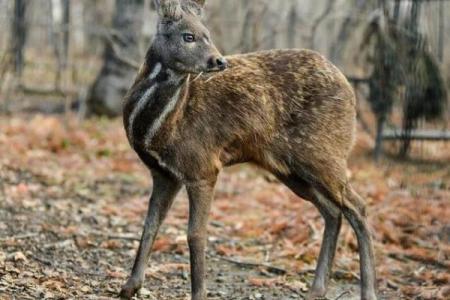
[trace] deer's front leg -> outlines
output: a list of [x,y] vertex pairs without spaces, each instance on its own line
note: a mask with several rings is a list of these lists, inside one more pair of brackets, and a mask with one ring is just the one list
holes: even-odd
[[159,228],[173,202],[173,200],[180,189],[181,185],[178,181],[156,172],[152,172],[153,176],[153,190],[149,205],[144,227],[137,255],[134,264],[131,275],[127,282],[122,288],[120,295],[122,298],[131,299],[138,291],[142,286],[143,281],[144,281],[146,265],[155,239]]
[[205,273],[205,252],[207,236],[207,223],[214,191],[215,179],[214,182],[204,182],[191,186],[187,187],[189,198],[189,217],[188,240],[190,253],[191,275],[192,300],[206,300]]

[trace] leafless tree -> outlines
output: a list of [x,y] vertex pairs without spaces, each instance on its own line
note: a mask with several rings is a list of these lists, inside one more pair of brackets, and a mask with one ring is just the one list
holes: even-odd
[[257,40],[257,31],[256,33],[257,28],[256,24],[257,22],[257,18],[256,7],[249,1],[242,1],[242,8],[246,13],[245,20],[242,31],[241,39],[241,43],[240,47],[244,53],[252,51],[256,48]]
[[98,76],[90,90],[87,100],[87,114],[98,114],[110,116],[116,116],[121,114],[123,97],[131,84],[136,72],[137,67],[135,62],[140,60],[142,55],[140,50],[139,43],[141,35],[143,20],[144,0],[116,0],[115,14],[113,19],[112,30],[106,36],[106,45],[103,57],[103,66]]
[[373,0],[353,0],[354,3],[353,8],[349,12],[347,16],[343,21],[336,39],[334,43],[331,48],[331,60],[336,62],[342,58],[342,54],[348,44],[347,42],[350,38],[355,29],[363,20],[362,15],[367,12],[372,5]]
[[24,66],[24,50],[26,41],[27,33],[26,19],[25,19],[27,4],[27,0],[15,0],[14,5],[14,13],[12,30],[11,37],[11,52],[13,59],[14,70],[17,77],[21,78]]
[[70,0],[51,0],[52,8],[52,15],[53,19],[52,26],[53,45],[55,56],[57,60],[57,67],[55,85],[55,90],[62,90],[62,77],[68,66],[69,53],[70,31],[70,21],[71,5]]
[[336,0],[327,0],[326,6],[323,12],[314,21],[311,28],[311,32],[309,46],[311,49],[315,49],[315,41],[317,30],[318,28],[321,24],[332,11],[334,7]]
[[293,1],[290,8],[288,16],[288,22],[287,26],[286,37],[288,48],[294,48],[296,47],[297,27],[298,19],[298,15],[297,8],[298,10],[298,5],[297,1]]
[[439,25],[438,30],[439,34],[438,39],[438,57],[441,62],[443,62],[444,58],[444,49],[445,29],[445,16],[444,18],[445,6],[444,1],[440,1],[438,9],[439,9]]

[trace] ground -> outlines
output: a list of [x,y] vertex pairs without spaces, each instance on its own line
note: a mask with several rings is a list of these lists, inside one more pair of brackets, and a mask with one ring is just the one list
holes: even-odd
[[[152,184],[148,173],[128,146],[119,120],[97,119],[81,122],[70,116],[22,115],[0,117],[0,299],[114,299],[128,275],[135,255]],[[310,285],[320,245],[323,222],[312,205],[296,197],[285,187],[263,172],[248,166],[236,166],[222,174],[218,184],[209,227],[208,260],[208,283],[210,299],[302,299]],[[408,161],[400,162],[390,157],[375,165],[370,156],[371,141],[361,131],[347,171],[355,188],[367,201],[370,225],[374,236],[380,299],[450,299],[450,150],[445,143],[419,149],[423,157],[440,157],[435,160]],[[187,196],[181,192],[156,242],[147,273],[147,279],[139,299],[189,299],[189,270],[186,238]],[[358,267],[357,244],[350,227],[345,224],[340,238],[329,299],[358,299]]]

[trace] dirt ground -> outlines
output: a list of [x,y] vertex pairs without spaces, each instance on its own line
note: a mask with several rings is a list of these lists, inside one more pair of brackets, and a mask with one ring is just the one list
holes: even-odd
[[[0,116],[0,299],[115,299],[130,270],[137,247],[151,187],[149,176],[127,144],[119,120],[112,121],[100,119],[80,123],[74,118],[33,115],[21,115],[13,117]],[[208,262],[208,281],[209,299],[303,299],[311,282],[321,240],[322,220],[312,205],[296,197],[286,188],[262,172],[247,166],[239,166],[224,172],[219,181],[209,227]],[[398,162],[388,158],[376,166],[369,156],[370,142],[361,133],[348,169],[356,190],[368,201],[370,221],[374,236],[380,299],[450,299],[450,162],[448,145],[441,144],[420,150],[440,158],[433,161]],[[182,191],[162,228],[147,270],[147,279],[138,299],[189,299],[189,269],[186,237],[187,207],[186,194]],[[359,299],[357,245],[350,227],[345,224],[341,233],[331,286],[328,299]]]

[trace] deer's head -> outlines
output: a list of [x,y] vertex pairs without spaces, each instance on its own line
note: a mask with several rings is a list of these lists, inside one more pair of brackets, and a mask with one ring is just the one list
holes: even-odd
[[202,17],[205,0],[154,0],[155,5],[159,16],[157,33],[152,46],[153,50],[157,52],[164,65],[178,72],[185,73],[194,73],[221,71],[227,68],[227,61],[219,52],[212,41],[208,30],[202,22]]

